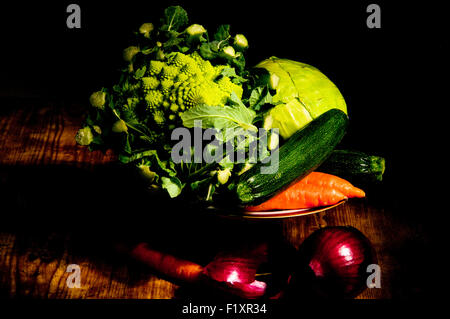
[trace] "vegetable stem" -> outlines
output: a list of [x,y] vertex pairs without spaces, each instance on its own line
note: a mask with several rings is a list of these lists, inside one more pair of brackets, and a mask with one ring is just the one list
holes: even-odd
[[208,191],[206,199],[206,201],[209,201],[211,196],[212,186],[212,184],[209,184]]
[[207,170],[214,165],[218,163],[212,162],[214,163],[209,163],[204,166],[201,168],[195,171],[189,175],[187,179],[190,180],[198,175],[202,173],[206,170]]

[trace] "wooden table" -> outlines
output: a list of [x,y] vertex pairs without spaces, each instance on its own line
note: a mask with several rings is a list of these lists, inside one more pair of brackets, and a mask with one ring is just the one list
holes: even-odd
[[[351,225],[362,231],[372,242],[377,253],[382,273],[382,288],[368,289],[357,298],[389,298],[400,294],[395,278],[402,270],[396,255],[406,240],[412,236],[414,229],[394,218],[391,211],[365,200],[352,200],[325,213],[275,221],[229,221],[218,218],[199,216],[190,217],[182,212],[172,213],[145,198],[138,188],[126,183],[126,174],[116,170],[113,154],[90,151],[75,144],[74,136],[82,120],[82,109],[79,105],[61,102],[19,99],[2,99],[0,103],[0,197],[2,203],[0,229],[0,297],[66,298],[170,298],[187,296],[184,287],[170,281],[116,253],[110,244],[133,238],[145,238],[162,243],[170,250],[188,259],[205,263],[229,237],[239,241],[251,238],[278,236],[297,248],[305,238],[315,230],[326,225]],[[78,264],[81,270],[81,288],[67,288],[68,264]]]

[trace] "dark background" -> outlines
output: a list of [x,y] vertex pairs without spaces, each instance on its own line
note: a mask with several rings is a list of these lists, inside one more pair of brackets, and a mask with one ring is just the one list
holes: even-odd
[[[439,160],[432,157],[436,150],[435,144],[444,146],[437,118],[444,108],[443,102],[438,100],[441,90],[440,75],[443,71],[442,59],[448,46],[443,27],[443,8],[432,2],[414,4],[410,2],[394,1],[272,1],[247,1],[235,2],[213,1],[61,1],[57,3],[42,1],[16,1],[0,8],[0,98],[34,98],[87,104],[91,92],[113,84],[117,74],[116,70],[122,66],[122,50],[129,45],[132,33],[144,22],[157,22],[166,6],[179,3],[188,11],[191,23],[201,23],[212,33],[219,24],[231,24],[231,33],[244,33],[249,40],[248,65],[253,65],[270,56],[293,59],[315,66],[327,75],[340,89],[346,100],[351,121],[349,131],[341,146],[384,156],[387,164],[384,182],[371,193],[374,205],[379,205],[395,212],[396,217],[410,224],[423,225],[424,242],[431,245],[431,239],[436,233],[436,220],[429,204],[437,202],[436,185],[432,177],[442,173],[434,169]],[[66,6],[73,2],[81,6],[81,29],[67,29],[66,24]],[[373,2],[381,6],[381,29],[368,29],[366,25],[366,7]],[[418,248],[418,255],[428,259],[434,251],[424,246]],[[420,267],[429,265],[423,261]]]

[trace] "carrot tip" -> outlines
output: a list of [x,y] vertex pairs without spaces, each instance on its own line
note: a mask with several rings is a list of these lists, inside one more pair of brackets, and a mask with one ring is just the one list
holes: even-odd
[[365,197],[365,193],[362,189],[356,188],[355,188],[351,195],[351,197],[354,197],[361,198]]

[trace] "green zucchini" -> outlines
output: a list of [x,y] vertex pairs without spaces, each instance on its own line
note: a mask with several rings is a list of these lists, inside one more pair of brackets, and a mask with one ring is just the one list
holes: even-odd
[[268,164],[260,162],[256,163],[253,167],[240,176],[237,182],[236,192],[239,202],[243,205],[252,205],[260,203],[273,196],[293,182],[302,178],[322,164],[341,140],[345,134],[348,123],[348,117],[344,112],[338,109],[331,109],[315,119],[302,129],[296,132],[278,149],[272,153],[273,158],[278,158],[278,168],[277,172],[272,174],[262,173],[261,169]]
[[332,174],[351,181],[366,182],[370,182],[381,181],[385,170],[385,161],[384,157],[369,155],[359,151],[341,150],[334,150],[327,159],[317,170],[326,173]]

